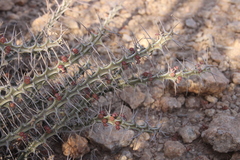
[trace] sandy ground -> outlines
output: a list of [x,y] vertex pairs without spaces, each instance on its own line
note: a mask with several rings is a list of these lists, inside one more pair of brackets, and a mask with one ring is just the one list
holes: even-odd
[[[240,43],[239,39],[240,27],[240,1],[236,0],[151,0],[127,0],[123,1],[97,0],[95,1],[76,1],[70,9],[66,11],[61,21],[63,28],[67,30],[65,39],[74,44],[74,38],[82,36],[87,33],[82,24],[89,29],[96,30],[99,23],[99,18],[105,18],[110,10],[118,4],[122,4],[123,8],[118,16],[112,22],[109,27],[117,36],[108,37],[110,41],[106,40],[110,49],[114,52],[119,52],[122,46],[129,49],[133,44],[133,36],[137,39],[148,37],[155,37],[164,31],[162,27],[167,30],[172,28],[176,34],[174,41],[167,45],[168,55],[167,58],[173,68],[176,63],[176,59],[183,61],[191,61],[195,63],[203,61],[215,67],[217,71],[214,73],[218,76],[219,85],[212,85],[208,89],[204,88],[199,92],[193,89],[188,92],[184,91],[184,85],[179,87],[176,95],[171,87],[164,87],[158,83],[150,85],[149,92],[148,101],[138,106],[139,112],[138,119],[146,119],[146,111],[148,111],[148,121],[153,124],[160,119],[167,124],[162,128],[168,136],[158,135],[151,140],[152,135],[144,134],[131,142],[128,146],[121,148],[116,152],[104,151],[100,149],[106,144],[91,144],[91,152],[85,155],[83,159],[102,159],[131,160],[129,159],[154,160],[174,159],[177,160],[233,160],[237,159],[240,148],[235,147],[231,148],[226,147],[220,151],[215,145],[222,145],[219,141],[219,144],[212,143],[204,137],[203,132],[208,129],[212,121],[217,114],[221,114],[235,117],[239,114],[240,101],[239,103],[240,89]],[[25,33],[29,33],[27,26],[35,33],[40,30],[47,17],[43,16],[46,9],[46,2],[43,0],[38,1],[32,0],[14,0],[7,2],[0,1],[0,7],[5,3],[9,3],[0,8],[1,33],[5,32],[5,28],[8,27],[5,35],[9,38],[15,25],[17,30]],[[155,69],[165,70],[165,62],[158,59],[153,60],[156,64]],[[55,159],[67,158],[61,154],[61,147],[56,147],[59,148],[54,154]],[[150,71],[155,71],[150,66],[144,67]],[[141,86],[139,92],[144,93],[145,88]],[[137,102],[140,99],[139,94],[135,96]],[[238,130],[233,129],[232,132],[240,133]],[[145,40],[141,44],[146,45]],[[226,83],[221,82],[226,79]],[[229,144],[235,143],[235,140]]]

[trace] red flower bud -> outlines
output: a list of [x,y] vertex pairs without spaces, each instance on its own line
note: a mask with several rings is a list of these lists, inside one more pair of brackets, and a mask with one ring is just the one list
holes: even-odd
[[174,74],[173,72],[168,75],[171,77],[175,77],[175,72]]
[[110,121],[114,121],[116,119],[112,116],[110,116],[109,119]]
[[61,60],[64,62],[68,62],[68,57],[66,56],[61,56]]
[[116,125],[118,126],[122,123],[120,121],[116,121],[115,124]]
[[116,130],[120,130],[120,126],[117,125],[115,126]]
[[75,48],[73,48],[72,51],[74,54],[78,54],[79,52],[79,50]]
[[55,96],[58,101],[60,101],[62,98],[60,94],[58,93],[56,93]]
[[134,48],[129,48],[129,50],[132,54],[136,52],[135,51]]
[[11,46],[6,46],[4,50],[5,50],[6,54],[10,53],[11,49]]
[[26,84],[30,84],[31,82],[31,78],[28,76],[24,76],[24,83]]
[[11,102],[10,101],[9,106],[10,108],[14,108],[16,106],[15,103]]
[[6,38],[2,36],[0,39],[0,43],[5,43],[6,42]]
[[51,128],[48,126],[44,126],[44,128],[46,132],[47,134],[48,132],[48,134],[52,132]]

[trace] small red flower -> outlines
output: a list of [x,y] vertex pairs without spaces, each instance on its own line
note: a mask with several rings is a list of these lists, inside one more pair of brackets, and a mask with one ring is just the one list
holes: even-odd
[[44,130],[45,130],[47,134],[48,132],[48,134],[52,132],[51,128],[48,126],[44,126]]
[[24,76],[24,83],[26,84],[30,84],[31,82],[31,78],[28,76]]
[[116,119],[112,116],[110,116],[109,119],[110,121],[114,121]]
[[179,69],[178,65],[177,67],[176,65],[174,68],[175,71]]
[[149,73],[148,72],[144,72],[143,74],[142,72],[142,76],[145,78],[148,77]]
[[56,93],[55,96],[58,101],[60,101],[62,98],[62,96],[58,93]]
[[103,114],[99,114],[98,117],[99,119],[103,119],[104,117],[104,115]]
[[104,111],[100,111],[99,113],[105,116],[106,116],[106,112]]
[[168,75],[171,77],[175,77],[175,73],[173,72]]
[[61,72],[65,73],[66,71],[66,67],[65,69],[64,65],[59,65],[58,67]]
[[6,54],[10,53],[11,49],[11,46],[6,46],[5,49],[4,49]]
[[75,86],[76,84],[75,80],[74,82],[73,80],[71,83],[72,86]]
[[75,48],[73,48],[72,51],[74,54],[78,54],[79,52],[79,50]]
[[16,106],[15,103],[11,102],[10,101],[9,106],[10,108],[14,108]]
[[136,55],[135,58],[136,62],[137,60],[136,64],[139,64],[140,62],[141,57],[138,55]]
[[126,65],[128,64],[124,61],[123,60],[122,65]]
[[92,95],[92,99],[93,98],[96,100],[100,99],[99,98],[99,96],[97,94],[93,93]]
[[53,97],[49,97],[48,99],[49,101],[53,101],[54,100]]
[[107,84],[111,84],[113,82],[109,79],[106,80]]
[[104,118],[103,120],[102,118],[102,122],[104,126],[109,126],[107,125],[108,119]]
[[60,69],[65,68],[64,65],[59,65],[58,68]]
[[182,77],[180,76],[178,76],[176,82],[176,83],[180,83],[182,79]]
[[0,43],[5,43],[6,41],[6,39],[3,35],[0,39]]
[[143,78],[148,78],[149,81],[152,81],[153,80],[152,75],[152,74],[148,72],[143,72],[145,73],[142,73]]
[[115,126],[116,130],[120,130],[120,126],[117,125]]
[[112,115],[115,119],[116,117],[117,119],[118,115],[117,113],[113,113]]
[[115,124],[116,125],[118,126],[122,123],[120,121],[116,121]]
[[61,60],[64,62],[68,62],[68,57],[66,56],[61,56]]
[[129,50],[132,54],[136,52],[135,51],[134,48],[129,48]]
[[28,135],[26,133],[22,132],[20,132],[19,135],[22,139],[26,141],[28,137]]
[[128,63],[124,61],[122,62],[122,66],[124,70],[128,69]]

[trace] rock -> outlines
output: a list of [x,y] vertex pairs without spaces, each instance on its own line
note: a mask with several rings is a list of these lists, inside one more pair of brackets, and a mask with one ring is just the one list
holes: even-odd
[[9,13],[7,17],[8,18],[12,20],[19,20],[20,18],[21,17],[17,14],[11,13]]
[[217,103],[218,99],[215,97],[208,95],[204,98],[209,102],[212,103]]
[[145,95],[140,89],[138,86],[134,87],[130,86],[131,87],[125,87],[121,93],[120,94],[120,98],[131,106],[132,109],[136,109],[139,105],[143,103],[145,99]]
[[176,98],[170,97],[162,97],[160,102],[161,108],[163,112],[167,112],[170,111],[170,113],[173,109],[180,108],[181,108],[181,102],[179,102]]
[[162,160],[166,159],[163,152],[156,152],[155,155],[156,155],[154,159],[155,160]]
[[192,76],[187,80],[182,80],[178,85],[177,92],[179,93],[188,92],[192,92],[198,94],[218,94],[222,92],[227,86],[229,82],[229,80],[225,77],[223,73],[222,73],[216,68],[211,68],[209,72],[202,73],[200,74],[201,78],[198,76]]
[[133,158],[133,154],[127,149],[123,149],[121,152],[121,154],[119,160],[129,160]]
[[196,111],[188,113],[188,117],[190,122],[193,123],[197,123],[201,122],[204,118],[204,114],[203,113],[198,111]]
[[51,17],[51,15],[50,14],[46,14],[36,19],[32,22],[32,29],[35,33],[40,32],[43,30],[46,25],[48,21]]
[[216,47],[212,47],[210,50],[210,55],[212,59],[218,63],[219,63],[224,60],[224,58],[220,53]]
[[78,24],[75,20],[71,19],[67,18],[69,19],[64,19],[63,24],[64,22],[64,25],[70,29],[79,29],[79,25]]
[[191,96],[192,97],[188,97],[185,102],[185,107],[188,108],[199,108],[200,106],[200,98]]
[[64,155],[68,157],[72,157],[73,159],[82,157],[84,155],[90,151],[90,148],[88,147],[88,143],[87,139],[78,135],[73,135],[68,138],[67,142],[63,143],[62,147],[63,153]]
[[131,145],[132,148],[133,146],[133,150],[142,151],[149,146],[149,143],[147,142],[150,138],[150,135],[148,133],[144,133],[142,134],[138,137],[135,139],[134,140]]
[[190,50],[191,51],[187,51],[181,52],[182,51],[176,52],[176,55],[177,59],[182,60],[184,60],[189,57],[193,55],[194,53]]
[[199,127],[193,126],[185,126],[181,128],[180,128],[178,132],[181,136],[183,140],[184,143],[190,143],[194,140],[200,136]]
[[14,5],[14,3],[12,1],[0,0],[0,11],[7,11],[12,9]]
[[235,116],[226,115],[226,113],[220,113],[213,117],[213,119],[211,123],[210,124],[208,129],[202,132],[202,137],[204,141],[212,145],[214,150],[219,152],[224,153],[235,151],[239,151],[240,149],[240,113]]
[[204,113],[209,117],[212,117],[216,112],[216,110],[214,109],[206,109]]
[[[133,118],[133,114],[131,109],[128,107],[120,103],[115,103],[117,104],[112,104],[113,107],[111,108],[116,108],[114,111],[114,113],[116,113],[125,117],[123,118],[126,118],[126,121],[131,120]],[[121,106],[121,107],[118,106],[122,105]]]
[[218,4],[222,11],[227,12],[228,12],[230,6],[228,5],[232,5],[231,4],[225,1],[218,1],[221,3],[218,3]]
[[229,31],[236,32],[240,32],[240,22],[238,21],[234,21],[236,22],[232,22],[228,24],[228,27]]
[[163,151],[163,149],[164,145],[160,143],[159,143],[156,149],[157,152]]
[[239,152],[235,152],[232,156],[230,160],[239,160],[240,158],[240,153]]
[[188,18],[185,22],[186,26],[190,28],[196,28],[197,27],[197,23],[191,18],[189,20]]
[[229,59],[230,67],[232,70],[237,69],[239,70],[240,69],[240,65],[239,61],[240,57],[240,40],[236,40],[233,45],[231,50],[228,50],[228,52],[226,52],[226,55]]
[[153,87],[151,87],[150,92],[150,93],[152,96],[152,97],[154,100],[158,100],[163,96],[165,87],[163,84],[160,80],[155,80],[157,81],[153,81]]
[[124,41],[128,42],[132,42],[133,41],[132,38],[133,37],[131,37],[127,34],[123,34],[122,39]]
[[167,141],[164,145],[164,153],[165,157],[170,158],[174,158],[182,156],[183,153],[186,152],[186,149],[184,145],[177,141]]
[[103,124],[99,123],[97,125],[96,123],[93,127],[89,132],[89,134],[88,138],[89,138],[91,142],[98,144],[108,151],[112,151],[110,152],[113,153],[124,147],[128,146],[131,142],[134,135],[134,131],[130,130],[125,130],[121,128],[119,129],[121,130],[116,130],[114,126],[111,125],[107,126],[103,126]]
[[147,93],[146,92],[146,97],[143,104],[145,106],[150,106],[153,102],[154,104],[154,99],[153,99],[151,94]]
[[199,156],[193,159],[196,160],[209,160],[209,158],[208,158],[204,155],[200,155],[202,156]]
[[183,95],[181,95],[177,98],[177,102],[178,101],[182,104],[180,105],[184,105],[186,99],[185,98]]
[[152,160],[153,159],[152,156],[153,156],[150,150],[150,148],[146,148],[146,150],[145,148],[142,156],[141,156],[140,160]]
[[235,72],[234,74],[233,72],[232,80],[234,84],[240,84],[240,73],[239,72]]
[[28,1],[29,0],[14,0],[14,3],[21,6],[25,5]]

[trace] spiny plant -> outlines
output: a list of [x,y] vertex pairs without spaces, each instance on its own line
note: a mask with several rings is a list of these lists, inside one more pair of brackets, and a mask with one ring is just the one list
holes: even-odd
[[51,10],[51,17],[47,24],[41,32],[29,38],[22,36],[22,44],[19,44],[19,35],[14,30],[9,41],[2,32],[0,39],[1,66],[0,71],[1,75],[0,116],[0,151],[4,153],[3,157],[13,159],[25,159],[29,158],[40,159],[44,157],[44,148],[47,153],[52,149],[47,143],[49,139],[55,136],[59,137],[62,132],[68,130],[72,132],[77,128],[86,127],[98,122],[105,126],[110,125],[114,125],[118,131],[121,128],[137,130],[143,132],[158,132],[160,127],[152,127],[147,124],[143,125],[137,125],[135,121],[127,121],[121,113],[109,113],[98,108],[94,103],[102,96],[109,92],[114,92],[126,86],[134,86],[139,83],[148,83],[158,79],[163,80],[170,80],[176,85],[185,77],[193,75],[198,75],[207,70],[206,66],[202,64],[190,69],[183,66],[170,68],[165,72],[160,72],[153,73],[146,71],[141,73],[137,68],[140,63],[144,63],[144,59],[149,59],[152,55],[153,51],[159,51],[163,54],[163,48],[167,43],[173,39],[173,30],[166,31],[157,38],[147,38],[148,42],[148,46],[142,46],[139,41],[135,42],[133,47],[127,50],[123,49],[122,57],[118,57],[105,46],[104,39],[108,35],[113,33],[107,27],[121,8],[117,7],[112,10],[104,22],[100,22],[99,30],[96,32],[89,31],[90,38],[79,40],[76,46],[70,47],[71,42],[66,42],[63,37],[64,33],[63,31],[58,38],[53,38],[50,33],[55,24],[68,8],[71,2],[70,0],[64,0],[58,4],[56,10]]

